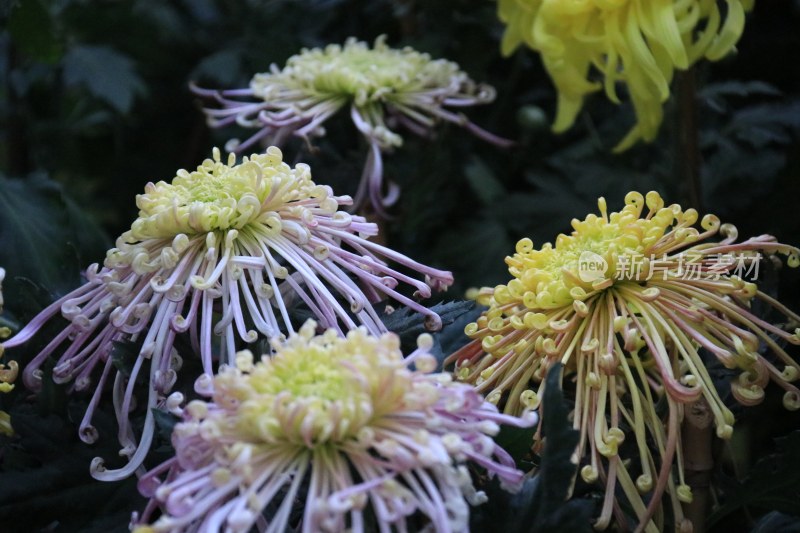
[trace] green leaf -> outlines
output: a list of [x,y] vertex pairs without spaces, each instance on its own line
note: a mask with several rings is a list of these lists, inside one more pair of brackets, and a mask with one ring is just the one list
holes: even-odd
[[8,179],[0,176],[0,264],[7,270],[7,290],[6,305],[13,310],[15,298],[20,297],[20,292],[14,290],[13,279],[18,276],[31,279],[52,291],[61,291],[76,286],[79,279],[74,249],[70,246],[71,236],[70,225],[59,186],[41,175],[37,175],[25,180]]
[[[428,332],[425,326],[425,316],[407,307],[403,307],[388,313],[383,311],[380,316],[386,328],[402,337],[413,335],[415,338],[420,334]],[[443,325],[450,324],[457,318],[472,309],[475,304],[471,301],[453,301],[439,303],[429,308],[432,311],[437,313],[441,318]],[[385,305],[381,304],[384,310]]]
[[139,343],[127,340],[123,341],[116,340],[111,343],[113,345],[110,356],[114,367],[126,378],[130,377],[135,363],[139,355],[140,347]]
[[12,9],[10,18],[8,22],[8,29],[18,48],[36,60],[51,64],[55,63],[60,59],[62,52],[62,47],[54,20],[44,3],[40,0],[25,0]]
[[512,456],[517,464],[518,468],[525,470],[533,467],[532,460],[532,451],[533,437],[537,430],[536,426],[527,428],[523,427],[516,427],[508,425],[503,425],[495,439],[496,443]]
[[180,418],[166,411],[156,408],[151,409],[159,436],[165,441],[170,442],[174,427],[180,420]]
[[[59,527],[53,531],[76,531],[87,532],[126,531],[131,511],[143,508],[144,502],[137,493],[135,477],[112,483],[96,481],[90,476],[89,467],[93,457],[98,456],[113,459],[117,454],[117,440],[113,437],[103,438],[91,448],[77,438],[77,428],[62,417],[53,414],[46,416],[37,415],[31,405],[21,404],[10,411],[12,424],[17,434],[13,446],[6,447],[2,452],[15,451],[11,454],[3,453],[0,465],[0,523],[3,531],[17,531],[22,532],[48,530],[55,524]],[[104,411],[97,411],[94,421],[103,434],[114,435],[112,417]]]
[[774,533],[778,532],[785,533],[800,533],[800,517],[789,515],[774,511],[763,516],[755,525],[750,533]]
[[791,514],[800,514],[800,429],[775,440],[777,451],[760,459],[753,467],[746,478],[740,482],[733,481],[725,492],[724,503],[712,512],[708,520],[709,527],[719,521],[727,515],[743,507],[753,507],[778,511]]
[[541,424],[545,443],[534,493],[534,502],[528,513],[531,533],[538,532],[567,531],[591,531],[589,521],[592,505],[588,500],[566,500],[578,467],[570,460],[579,440],[579,432],[573,429],[568,417],[570,409],[565,400],[560,385],[563,365],[559,363],[552,366],[548,369],[542,401],[543,406]]
[[94,96],[110,105],[119,112],[124,114],[129,112],[136,96],[145,94],[146,90],[144,83],[136,72],[134,62],[131,58],[108,46],[79,45],[70,49],[64,59],[64,79],[67,86],[83,86]]
[[221,86],[230,86],[237,82],[242,75],[242,51],[238,48],[228,48],[210,55],[202,60],[192,72],[191,78],[199,80],[206,79],[211,80]]
[[91,261],[100,261],[110,241],[100,227],[66,195],[59,184],[40,174],[35,174],[26,179],[10,179],[0,176],[0,263],[7,271],[4,287],[6,307],[21,318],[49,303],[54,294],[64,294],[80,283],[80,272]]
[[474,155],[464,167],[464,173],[469,184],[479,199],[486,205],[491,205],[495,203],[507,193],[501,182],[497,179],[492,170],[483,160]]
[[[573,429],[567,417],[569,410],[560,388],[562,365],[557,363],[548,370],[542,404],[545,408],[540,422],[545,438],[545,445],[537,475],[526,480],[520,491],[513,495],[506,495],[495,483],[486,488],[490,503],[485,507],[478,508],[473,515],[471,529],[475,531],[499,531],[511,533],[591,532],[590,517],[593,506],[592,502],[580,499],[566,500],[577,466],[570,461],[579,439],[579,433]],[[524,434],[516,437],[525,438]]]

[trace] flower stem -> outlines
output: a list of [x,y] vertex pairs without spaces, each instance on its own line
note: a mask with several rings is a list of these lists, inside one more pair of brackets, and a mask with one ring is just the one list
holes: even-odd
[[703,397],[695,402],[686,406],[682,430],[682,441],[684,454],[684,469],[687,483],[692,489],[692,502],[683,504],[685,515],[693,523],[693,533],[703,533],[705,529],[705,522],[708,509],[710,477],[714,462],[711,447],[712,441],[713,415],[709,406]]
[[701,155],[699,150],[697,120],[696,91],[696,76],[694,68],[684,71],[678,72],[676,76],[678,112],[678,129],[677,133],[678,165],[679,179],[686,184],[689,203],[698,211],[702,210]]

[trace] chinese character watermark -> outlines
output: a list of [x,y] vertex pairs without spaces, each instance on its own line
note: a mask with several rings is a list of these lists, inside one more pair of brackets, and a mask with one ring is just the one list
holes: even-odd
[[578,275],[582,282],[590,283],[605,279],[640,281],[676,279],[691,280],[719,280],[721,276],[731,275],[754,280],[758,278],[760,262],[763,256],[759,252],[723,253],[715,253],[706,255],[699,253],[682,253],[670,256],[664,255],[659,257],[654,254],[647,256],[643,254],[621,254],[617,256],[614,271],[610,272],[608,261],[597,253],[585,251],[579,256]]

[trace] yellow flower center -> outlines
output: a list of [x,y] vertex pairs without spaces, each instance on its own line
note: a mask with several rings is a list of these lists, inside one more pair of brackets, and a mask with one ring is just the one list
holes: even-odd
[[313,183],[308,166],[300,164],[293,169],[283,162],[281,150],[272,146],[263,154],[254,154],[237,165],[233,154],[229,155],[227,163],[223,163],[218,149],[214,148],[213,159],[207,159],[193,173],[182,169],[171,182],[148,183],[144,193],[136,197],[140,215],[123,237],[128,243],[153,238],[170,238],[180,234],[188,235],[242,228],[254,222],[269,223],[275,212],[289,202],[312,198],[322,199],[322,207],[335,212],[338,205],[328,197],[327,189]]
[[[526,238],[519,241],[514,255],[505,259],[514,278],[508,284],[495,287],[493,298],[499,305],[520,300],[529,308],[551,309],[569,304],[576,300],[584,300],[591,292],[609,287],[615,281],[618,263],[626,259],[646,260],[659,258],[660,254],[696,240],[700,233],[691,226],[697,221],[697,211],[690,209],[683,211],[678,205],[666,206],[657,192],[649,192],[646,198],[639,193],[631,192],[625,198],[626,205],[621,211],[608,214],[605,199],[599,198],[600,217],[591,213],[582,221],[576,219],[572,221],[573,232],[569,235],[559,235],[554,246],[547,242],[539,249],[535,249],[531,240]],[[719,227],[716,218],[710,216],[702,221],[706,229]],[[650,211],[643,217],[643,209],[646,204]]]
[[235,430],[244,442],[271,444],[292,444],[311,448],[328,443],[337,443],[356,438],[360,430],[381,416],[401,409],[406,403],[406,397],[413,389],[411,373],[405,366],[396,336],[372,337],[362,330],[352,330],[343,340],[332,329],[318,337],[313,336],[315,324],[309,321],[297,335],[292,337],[284,344],[274,343],[275,355],[253,365],[250,352],[241,352],[237,358],[238,372],[222,372],[215,380],[215,402],[219,405],[236,405]]
[[330,45],[323,49],[315,48],[291,57],[282,71],[256,75],[250,85],[255,94],[271,101],[279,92],[296,90],[315,95],[355,101],[357,105],[390,99],[392,93],[400,93],[435,87],[448,87],[453,83],[454,75],[457,79],[466,78],[455,63],[444,60],[432,60],[428,54],[420,53],[410,48],[394,49],[385,45],[385,35],[377,39],[373,48],[352,38],[348,40],[344,46]]

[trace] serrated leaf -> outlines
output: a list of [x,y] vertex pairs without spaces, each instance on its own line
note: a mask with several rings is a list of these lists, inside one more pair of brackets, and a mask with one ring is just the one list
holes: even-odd
[[711,84],[699,91],[697,96],[699,100],[718,113],[725,113],[729,108],[727,100],[730,96],[745,97],[757,95],[762,96],[779,96],[781,93],[779,89],[765,82],[756,80],[752,81],[729,80]]
[[[100,482],[90,478],[89,465],[95,455],[110,457],[116,455],[115,438],[102,440],[95,446],[89,447],[77,438],[77,429],[62,417],[53,414],[46,416],[36,415],[31,406],[23,404],[11,411],[11,419],[17,434],[14,447],[18,456],[14,463],[9,462],[8,456],[4,454],[0,474],[0,523],[3,531],[39,531],[57,523],[60,531],[125,531],[131,511],[143,506],[142,498],[136,494],[135,477],[119,482]],[[105,414],[98,413],[95,418],[104,431],[110,422]],[[112,516],[121,521],[115,523],[105,520]]]
[[134,61],[126,55],[108,46],[84,45],[79,45],[70,49],[64,57],[64,80],[67,85],[85,87],[92,95],[105,102],[121,113],[128,113],[132,107],[135,97],[145,93],[145,85],[135,70]]
[[466,343],[469,339],[464,335],[463,330],[467,323],[473,321],[479,312],[475,310],[475,303],[471,301],[454,301],[433,305],[430,309],[440,315],[442,323],[442,328],[435,332],[428,331],[425,326],[425,316],[407,307],[394,310],[390,313],[386,313],[386,302],[378,306],[379,315],[387,328],[399,336],[403,353],[407,354],[416,349],[418,336],[423,333],[428,333],[432,335],[434,342],[430,352],[438,361],[440,370],[444,358],[457,348],[453,349],[455,345]]
[[[417,336],[428,331],[425,326],[426,317],[410,308],[404,307],[395,310],[390,313],[385,313],[386,303],[378,305],[381,319],[386,327],[397,334],[402,338],[411,335]],[[455,319],[471,310],[475,304],[471,301],[452,301],[438,303],[428,309],[440,315],[443,326],[452,323]]]

